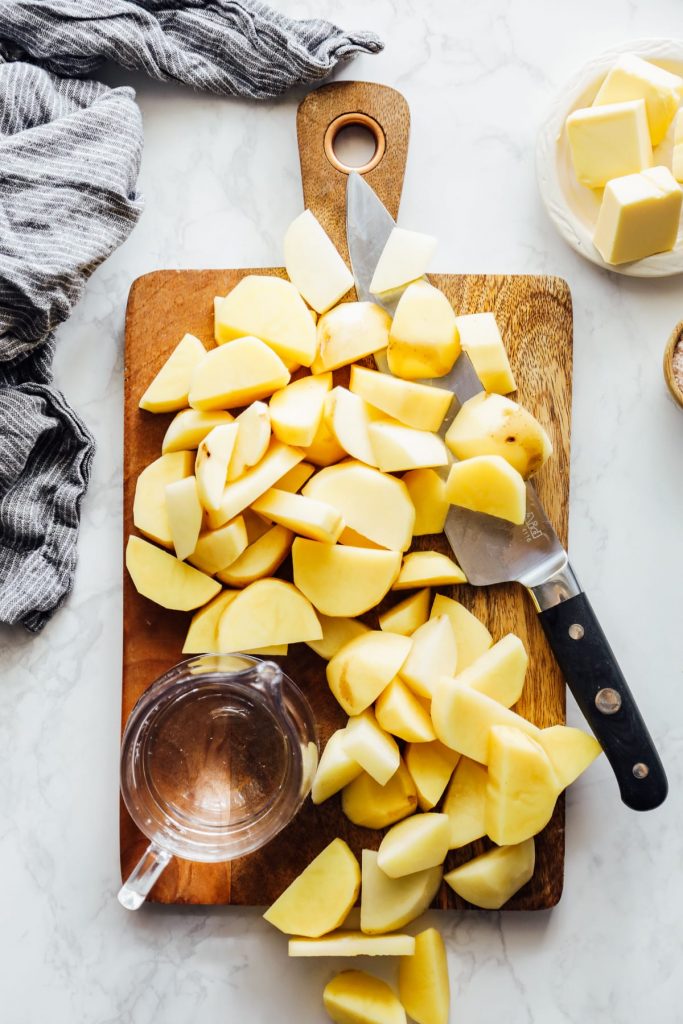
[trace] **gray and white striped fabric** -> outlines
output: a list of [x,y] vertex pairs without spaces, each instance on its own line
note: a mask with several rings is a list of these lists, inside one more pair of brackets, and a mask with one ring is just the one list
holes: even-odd
[[50,382],[55,329],[67,318],[91,273],[130,233],[142,210],[142,199],[135,189],[142,148],[141,118],[131,88],[114,89],[83,79],[106,60],[217,93],[261,98],[272,97],[295,85],[324,77],[340,61],[361,52],[377,53],[383,45],[372,33],[347,34],[324,20],[295,21],[254,0],[0,0],[0,620],[39,631],[72,588],[81,500],[87,487],[95,445],[89,431]]

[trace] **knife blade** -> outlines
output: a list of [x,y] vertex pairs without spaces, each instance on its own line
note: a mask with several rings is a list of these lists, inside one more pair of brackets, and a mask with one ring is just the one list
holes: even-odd
[[[532,483],[527,482],[527,512],[524,524],[518,526],[497,518],[451,505],[443,529],[456,558],[472,585],[481,586],[517,581],[527,589],[565,679],[587,721],[611,763],[624,803],[635,810],[647,810],[659,806],[667,796],[668,784],[664,770],[646,726],[615,657]],[[393,317],[404,288],[378,296],[369,291],[376,264],[396,223],[362,175],[352,171],[347,178],[347,243],[358,300],[378,303]],[[455,396],[439,432],[443,437],[463,402],[484,390],[466,353],[462,352],[447,376],[422,382],[451,390]],[[378,370],[389,373],[385,353],[375,357]]]

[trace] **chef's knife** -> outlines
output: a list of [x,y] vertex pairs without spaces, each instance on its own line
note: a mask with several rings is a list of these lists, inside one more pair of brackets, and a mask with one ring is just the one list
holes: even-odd
[[[612,765],[624,804],[638,811],[658,807],[666,798],[668,787],[665,772],[645,724],[607,640],[531,483],[527,483],[527,515],[521,527],[494,517],[451,506],[443,529],[456,557],[471,584],[480,586],[516,581],[525,586],[540,617],[541,623],[571,692]],[[378,302],[393,316],[402,290],[388,296],[373,296],[369,287],[377,262],[395,222],[372,189],[358,173],[350,173],[347,188],[347,241],[358,299]],[[455,396],[440,432],[443,436],[462,403],[483,390],[467,354],[461,353],[449,375],[428,382],[453,391]],[[376,357],[378,369],[388,372],[385,356]]]

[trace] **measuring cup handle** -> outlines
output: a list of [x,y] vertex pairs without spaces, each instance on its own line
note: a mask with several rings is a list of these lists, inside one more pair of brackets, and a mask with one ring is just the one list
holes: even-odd
[[118,901],[125,908],[129,910],[136,910],[142,905],[153,886],[170,861],[172,855],[160,847],[156,843],[151,842],[128,878],[123,884],[118,894]]

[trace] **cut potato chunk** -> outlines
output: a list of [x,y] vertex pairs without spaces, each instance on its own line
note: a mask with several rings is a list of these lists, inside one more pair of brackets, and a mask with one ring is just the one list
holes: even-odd
[[268,448],[271,437],[271,427],[269,407],[260,401],[255,401],[237,416],[235,423],[238,429],[236,440],[228,468],[227,480],[232,481],[242,476],[246,469],[257,464],[264,456]]
[[140,408],[153,413],[162,413],[184,409],[188,404],[188,397],[194,371],[207,354],[206,350],[200,340],[191,334],[185,334],[154,378],[141,398],[139,404]]
[[400,573],[393,586],[393,590],[411,589],[417,587],[452,585],[467,582],[466,577],[461,568],[449,557],[436,551],[415,551],[406,555],[403,561]]
[[559,725],[543,729],[535,738],[545,751],[551,761],[561,789],[565,788],[575,781],[579,776],[602,752],[602,748],[595,738],[579,729]]
[[293,284],[280,278],[262,275],[249,275],[240,281],[215,309],[215,338],[218,345],[248,336],[254,336],[264,342],[279,356],[309,367],[316,354],[316,327],[304,302]]
[[480,455],[455,463],[451,466],[446,486],[446,495],[449,502],[454,505],[507,520],[520,526],[526,519],[526,488],[523,477],[503,457],[496,455]]
[[245,524],[249,546],[257,540],[272,528],[272,524],[256,514],[250,508],[246,508],[241,514]]
[[270,414],[273,432],[278,439],[285,443],[303,447],[307,447],[313,444],[321,424],[326,398],[332,386],[332,373],[325,373],[315,376],[306,376],[294,381],[281,391],[277,391],[270,400]]
[[446,296],[436,288],[423,280],[408,285],[398,303],[390,331],[387,354],[389,368],[394,375],[403,379],[438,378],[449,372],[460,352],[459,336],[454,312]]
[[429,699],[433,698],[434,686],[441,675],[454,675],[457,664],[457,650],[455,638],[447,615],[429,619],[413,633],[410,652],[400,671],[400,676],[416,694]]
[[240,652],[249,655],[262,657],[279,656],[286,656],[288,652],[288,644],[273,644],[265,647],[250,649]]
[[514,727],[506,726],[492,726],[489,734],[488,775],[485,814],[487,835],[499,846],[513,845],[522,842],[541,831],[552,817],[559,789],[558,780],[548,756],[538,742]]
[[300,491],[304,484],[308,481],[315,471],[314,467],[306,462],[302,462],[295,466],[280,478],[275,485],[278,490],[283,490],[292,493],[296,493]]
[[401,556],[400,552],[326,544],[297,537],[292,547],[294,582],[320,612],[329,616],[354,616],[362,614],[377,605],[389,590],[399,574]]
[[431,812],[414,815],[396,824],[385,834],[379,847],[377,862],[380,869],[391,878],[398,878],[442,864],[448,852],[449,822],[447,815]]
[[162,443],[162,453],[196,449],[202,440],[217,426],[221,426],[233,422],[233,417],[229,412],[220,410],[205,412],[188,408],[178,412],[169,425]]
[[381,785],[385,785],[397,770],[400,762],[399,748],[394,738],[380,727],[372,711],[368,708],[360,714],[349,719],[346,727],[345,748],[348,754],[360,765],[362,769]]
[[444,443],[438,435],[406,426],[402,424],[386,420],[374,420],[369,423],[368,432],[376,463],[383,472],[407,471],[413,469],[448,465],[448,454]]
[[267,491],[252,504],[252,509],[257,513],[285,527],[302,536],[334,545],[344,528],[344,520],[336,509],[327,503],[297,494],[273,488]]
[[322,936],[336,928],[343,922],[357,898],[360,888],[361,875],[358,861],[345,842],[337,837],[324,849],[284,891],[263,915],[264,919],[284,933],[315,938]]
[[337,303],[354,285],[353,277],[327,234],[311,211],[307,209],[289,225],[284,237],[284,262],[289,278],[308,304],[321,314]]
[[291,584],[278,579],[261,579],[247,586],[226,609],[222,615],[218,625],[218,637],[220,652],[227,653],[248,649],[255,649],[276,644],[294,643],[318,638],[323,634],[310,602]]
[[411,542],[415,513],[406,488],[402,481],[356,461],[345,461],[339,465],[327,468],[318,473],[307,483],[302,492],[305,496],[326,502],[336,508],[343,517],[347,527],[376,544],[394,551],[407,550]]
[[431,618],[446,613],[450,621],[455,636],[458,655],[457,669],[460,673],[479,658],[492,644],[492,637],[485,625],[460,603],[448,597],[437,594],[434,599],[431,612]]
[[397,677],[385,688],[378,698],[375,709],[377,720],[381,727],[400,739],[415,743],[426,743],[434,739],[434,733],[430,715],[408,687]]
[[267,397],[288,384],[290,375],[280,357],[260,339],[248,336],[238,338],[229,345],[213,349],[207,353],[194,370],[189,396],[189,404],[194,408],[200,410],[227,409],[247,405],[253,401]]
[[224,609],[237,595],[238,591],[232,591],[224,590],[200,609],[194,613],[182,650],[184,654],[218,653],[218,636],[217,632],[218,622]]
[[202,532],[199,537],[196,545],[189,559],[192,564],[210,575],[215,575],[233,564],[237,559],[247,548],[248,540],[246,527],[242,516],[239,516],[219,529]]
[[387,983],[380,979],[361,971],[344,971],[329,981],[323,992],[323,1004],[330,1018],[337,1024],[406,1024],[405,1012],[394,992]]
[[513,634],[508,634],[483,654],[466,669],[458,673],[456,678],[459,684],[469,685],[509,708],[519,700],[523,689],[528,662],[528,656],[521,640]]
[[412,634],[429,619],[429,605],[431,593],[430,588],[424,588],[400,602],[391,609],[379,615],[378,620],[381,629],[386,631],[408,636]]
[[356,619],[344,617],[330,617],[319,613],[318,617],[323,633],[322,639],[308,642],[309,646],[322,658],[329,661],[339,650],[352,640],[369,631],[369,627]]
[[218,572],[218,578],[228,585],[242,588],[260,579],[270,576],[278,569],[289,553],[294,537],[293,532],[279,525],[270,528],[260,537],[246,548],[241,555],[224,569]]
[[488,774],[486,768],[467,757],[461,757],[456,766],[443,805],[443,812],[448,815],[450,824],[450,836],[449,845],[451,849],[460,848],[486,835],[486,796],[488,781]]
[[533,838],[515,846],[499,847],[476,857],[445,875],[444,879],[459,896],[475,906],[485,909],[498,910],[533,876],[535,860],[535,847]]
[[168,548],[173,547],[173,540],[166,502],[166,486],[191,476],[194,470],[194,453],[189,450],[164,454],[142,470],[137,480],[133,508],[133,519],[135,527],[148,538]]
[[349,389],[372,406],[406,426],[425,431],[438,431],[453,399],[453,392],[445,389],[402,380],[374,370],[359,366],[351,366]]
[[419,536],[441,533],[444,527],[449,506],[446,496],[446,481],[433,469],[423,468],[409,471],[402,478],[415,508],[415,522],[412,535]]
[[330,689],[340,704],[349,715],[358,715],[372,704],[382,691],[398,673],[410,650],[411,642],[409,638],[381,631],[367,631],[349,642],[334,655],[328,663],[326,673]]
[[485,312],[458,316],[456,320],[462,349],[469,357],[482,385],[487,392],[505,395],[517,388],[494,313]]
[[329,405],[329,395],[326,395],[323,410],[323,414],[317,431],[312,443],[306,446],[306,458],[315,465],[321,467],[328,467],[344,458],[347,454],[345,450],[340,444],[331,429],[326,416],[326,411]]
[[413,1021],[417,1024],[448,1024],[450,1001],[450,990],[446,950],[440,933],[433,927],[419,933],[415,938],[416,943],[414,957],[401,959],[399,967],[399,994],[402,1005]]
[[348,753],[346,749],[346,729],[341,729],[333,733],[327,743],[321,756],[311,790],[311,799],[314,804],[320,804],[342,789],[360,774],[363,768]]
[[227,476],[228,468],[238,435],[238,425],[234,422],[229,424],[215,427],[200,444],[197,451],[195,467],[198,495],[204,509],[215,511],[220,507]]
[[239,479],[226,484],[218,511],[209,511],[208,520],[211,528],[216,528],[234,518],[250,505],[266,491],[270,489],[282,475],[303,460],[303,453],[300,449],[292,448],[274,439],[262,460],[256,465],[247,470]]
[[176,557],[183,560],[195,550],[203,518],[203,509],[199,499],[196,478],[192,475],[166,485],[166,509]]
[[391,317],[382,307],[370,302],[348,302],[340,304],[320,317],[317,324],[318,353],[311,367],[313,373],[317,374],[335,369],[352,363],[387,347],[391,322]]
[[402,760],[396,772],[385,786],[381,786],[364,771],[342,790],[342,809],[347,818],[354,824],[373,829],[381,829],[393,824],[413,813],[417,806],[417,795],[415,786]]
[[338,385],[332,391],[326,409],[327,423],[340,445],[351,457],[371,466],[377,465],[369,433],[369,428],[374,419],[383,414],[377,412],[361,397]]
[[135,536],[130,536],[126,548],[126,566],[136,589],[141,595],[168,609],[189,611],[202,606],[218,594],[221,589],[220,583],[176,558],[167,552]]
[[336,957],[369,956],[411,956],[414,952],[415,939],[411,936],[398,933],[378,936],[368,935],[361,932],[339,930],[315,940],[309,940],[297,937],[289,940],[288,955],[294,957],[307,957],[332,956]]
[[420,810],[427,811],[436,806],[447,786],[460,757],[458,753],[445,746],[437,740],[427,743],[409,743],[405,750],[405,762],[416,787]]
[[396,227],[390,233],[375,269],[370,285],[370,292],[376,295],[397,289],[424,276],[436,249],[437,241],[433,236],[427,234]]
[[361,862],[362,873],[360,923],[361,930],[367,934],[380,934],[397,930],[409,924],[427,909],[436,895],[441,884],[442,868],[437,866],[397,879],[391,879],[378,867],[376,851],[363,850]]
[[526,479],[538,471],[552,453],[552,444],[545,430],[530,412],[512,400],[500,395],[482,392],[465,402],[446,433],[446,443],[455,456],[461,460],[483,455],[497,455],[503,458]]
[[515,726],[536,740],[540,730],[527,720],[486,695],[466,685],[460,685],[457,680],[442,677],[436,682],[432,704],[432,719],[437,737],[448,746],[482,764],[488,764],[490,728],[497,725]]

